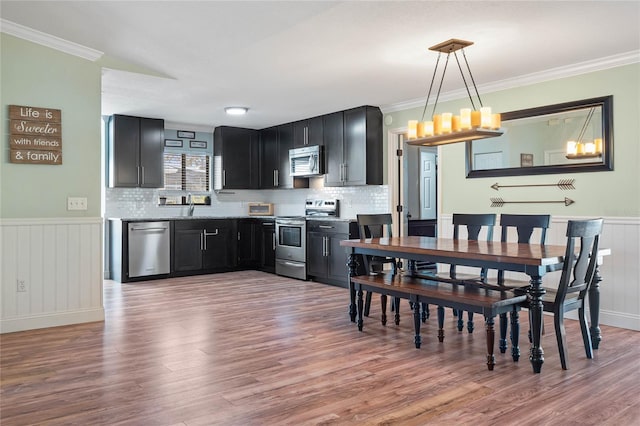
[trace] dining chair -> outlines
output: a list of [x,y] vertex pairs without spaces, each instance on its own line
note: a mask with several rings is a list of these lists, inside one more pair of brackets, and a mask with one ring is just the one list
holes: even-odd
[[[592,343],[585,310],[585,298],[592,282],[597,265],[597,256],[599,240],[603,225],[603,219],[569,220],[566,234],[567,242],[562,271],[557,289],[545,288],[546,292],[542,298],[543,310],[554,314],[554,325],[562,369],[568,370],[568,355],[564,319],[565,312],[577,309],[586,356],[590,359],[593,357]],[[522,306],[529,308],[528,302],[526,300]],[[515,292],[522,292],[526,289],[514,289]]]
[[[507,242],[509,239],[509,232],[515,230],[517,234],[517,242],[523,244],[530,244],[534,231],[539,232],[539,237],[538,243],[541,245],[545,244],[547,231],[550,225],[551,215],[508,214],[500,214],[500,225],[501,231],[500,242]],[[497,275],[497,286],[509,288],[527,288],[529,285],[529,278],[517,280],[509,278],[505,278],[505,270],[498,270]],[[518,310],[511,311],[511,331],[512,353],[513,358],[516,362],[520,356],[518,345],[514,344],[519,332]],[[500,315],[500,333],[499,348],[501,353],[505,353],[507,348],[507,343],[506,338],[508,325],[507,318],[507,314],[504,313]]]
[[[465,228],[467,232],[467,240],[478,241],[481,233],[484,229],[486,241],[493,241],[493,232],[496,221],[496,214],[464,214],[454,213],[452,218],[453,230],[453,240],[460,240],[461,229]],[[451,264],[449,268],[449,278],[455,281],[477,280],[481,282],[485,282],[487,278],[488,269],[482,267],[479,274],[462,274],[458,272],[455,264]],[[460,332],[464,326],[463,312],[454,310],[454,315],[458,316],[458,322],[457,327]],[[473,312],[468,312],[467,331],[472,334],[474,328],[473,319]],[[439,306],[438,311],[438,316],[444,315],[444,312]]]
[[[357,214],[357,220],[360,238],[379,238],[385,236],[385,230],[388,237],[392,237],[392,214]],[[384,272],[384,264],[390,264],[392,268],[392,274],[396,275],[398,265],[397,260],[391,257],[373,256],[364,255],[363,258],[364,267],[367,274],[375,274]],[[394,298],[392,302],[392,310],[395,310],[395,323],[399,324],[399,308],[400,298]],[[382,312],[382,323],[386,325],[386,309],[387,295],[381,295]],[[367,292],[365,302],[364,315],[368,316],[369,314],[372,296],[371,292]]]

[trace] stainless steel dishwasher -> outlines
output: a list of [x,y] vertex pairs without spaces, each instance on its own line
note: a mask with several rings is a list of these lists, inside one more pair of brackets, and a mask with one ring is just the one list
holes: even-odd
[[168,274],[170,271],[170,221],[158,221],[156,222],[132,222],[128,224],[128,264],[129,278],[163,274]]

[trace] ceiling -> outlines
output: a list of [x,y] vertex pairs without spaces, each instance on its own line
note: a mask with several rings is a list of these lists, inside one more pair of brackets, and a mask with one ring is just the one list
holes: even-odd
[[[116,113],[163,118],[168,122],[208,129],[221,125],[261,128],[367,104],[390,108],[424,101],[437,56],[426,48],[454,37],[475,42],[465,50],[475,81],[481,89],[506,81],[525,81],[525,76],[619,55],[640,57],[640,1],[341,1],[14,1],[0,1],[0,18],[103,52],[98,62],[103,68],[102,111],[105,115]],[[464,87],[455,63],[451,63],[442,92],[457,91]],[[249,113],[242,117],[225,116],[224,106],[249,106]]]

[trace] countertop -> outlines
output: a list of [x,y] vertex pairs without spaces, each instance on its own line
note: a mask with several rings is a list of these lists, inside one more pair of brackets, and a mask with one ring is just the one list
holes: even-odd
[[[138,218],[107,218],[107,220],[123,221],[128,222],[152,222],[159,221],[182,220],[201,220],[224,219],[264,219],[268,220],[270,219],[274,220],[279,216],[175,216],[173,217],[160,217]],[[324,216],[310,216],[305,218],[312,221],[332,221],[355,222],[355,219]]]

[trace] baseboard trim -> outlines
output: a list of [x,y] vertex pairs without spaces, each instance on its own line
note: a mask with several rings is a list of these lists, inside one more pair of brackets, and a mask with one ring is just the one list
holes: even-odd
[[65,312],[56,312],[56,313],[22,317],[18,318],[12,318],[0,320],[0,334],[30,330],[91,322],[105,321],[105,312],[103,307],[93,309]]

